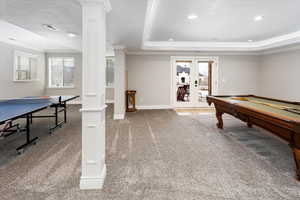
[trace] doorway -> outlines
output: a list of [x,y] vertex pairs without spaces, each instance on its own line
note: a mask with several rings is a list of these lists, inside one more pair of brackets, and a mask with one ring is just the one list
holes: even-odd
[[206,97],[209,95],[216,94],[217,86],[217,77],[216,79],[217,71],[217,58],[213,57],[192,57],[188,58],[178,57],[172,57],[172,90],[171,88],[173,106],[177,108],[184,107],[209,107],[206,101]]

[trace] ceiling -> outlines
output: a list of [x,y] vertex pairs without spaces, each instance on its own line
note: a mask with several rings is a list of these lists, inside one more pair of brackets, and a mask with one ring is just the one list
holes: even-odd
[[[202,51],[206,50],[231,51],[256,51],[300,43],[300,0],[254,0],[250,1],[242,0],[144,0],[110,0],[113,9],[107,16],[107,37],[108,49],[113,45],[124,45],[130,51],[151,50],[185,50]],[[20,28],[19,31],[24,30],[28,34],[19,34],[12,35],[13,30],[7,31],[7,34],[3,34],[3,30],[9,30],[1,27],[0,40],[5,41],[11,35],[20,43],[35,47],[44,51],[69,50],[81,51],[81,41],[82,17],[81,6],[78,0],[0,0],[0,19]],[[48,24],[58,27],[58,31],[49,31],[42,24]],[[258,15],[263,15],[263,20],[256,22],[252,19]],[[198,15],[197,19],[192,20],[186,19],[189,14]],[[78,37],[70,38],[66,33],[75,33]],[[36,35],[40,39],[33,40]],[[174,41],[168,41],[171,37]],[[31,40],[36,42],[31,44]]]
[[[57,47],[53,46],[53,48],[66,49],[81,50],[81,39],[80,35],[81,31],[81,6],[78,1],[74,0],[6,0],[2,0],[1,6],[0,15],[2,19],[8,22],[18,26],[50,40],[54,43],[59,44]],[[54,32],[46,29],[42,24],[49,24],[53,25],[59,29],[59,31]],[[71,38],[66,35],[70,32],[78,34],[78,37],[75,38]],[[26,41],[26,38],[19,37],[15,39],[21,42]]]
[[[248,42],[248,40],[258,41],[286,34],[300,30],[300,0],[225,0],[162,0],[158,0],[155,11],[155,16],[153,20],[153,24],[149,41],[167,41],[170,37],[177,41],[233,42]],[[262,21],[256,22],[252,19],[259,15],[265,16]],[[197,15],[199,17],[193,21],[186,18],[191,14]]]

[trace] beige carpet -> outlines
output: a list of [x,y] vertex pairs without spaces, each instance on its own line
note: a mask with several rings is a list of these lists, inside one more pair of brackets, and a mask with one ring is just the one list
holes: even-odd
[[210,107],[205,108],[205,107],[201,108],[180,108],[174,109],[177,114],[182,116],[187,115],[203,115],[215,113],[215,109]]
[[43,119],[34,121],[34,134],[40,136],[39,142],[20,156],[13,154],[16,144],[20,142],[21,137],[14,137],[0,141],[0,190],[0,200],[68,200],[84,199],[113,200],[202,200],[279,200],[286,199],[293,200],[300,199],[300,183],[294,179],[294,165],[289,147],[269,134],[256,128],[250,129],[244,124],[226,115],[224,121],[225,127],[224,131],[218,130],[215,125],[216,121],[214,115],[198,115],[180,116],[171,110],[158,110],[140,111],[128,114],[125,121],[112,121],[112,107],[108,107],[107,118],[107,135],[106,139],[107,165],[107,176],[103,191],[79,191],[79,186],[81,158],[81,128],[79,106],[73,106],[69,118],[69,123],[52,135],[47,134],[48,121]]

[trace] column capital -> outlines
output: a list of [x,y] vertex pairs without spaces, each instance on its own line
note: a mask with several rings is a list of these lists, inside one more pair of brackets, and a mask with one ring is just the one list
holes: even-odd
[[110,12],[112,10],[112,6],[111,5],[110,0],[78,0],[82,6],[93,5],[103,4],[105,8],[106,12]]

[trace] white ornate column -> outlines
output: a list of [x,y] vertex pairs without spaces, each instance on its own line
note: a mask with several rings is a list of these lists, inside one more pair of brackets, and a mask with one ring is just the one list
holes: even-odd
[[125,53],[126,49],[124,46],[114,46],[115,58],[115,62],[114,75],[115,79],[114,84],[114,119],[116,120],[125,118],[125,93],[126,87],[125,89],[126,63],[126,57]]
[[102,189],[106,174],[105,155],[105,73],[106,33],[106,12],[110,11],[111,8],[109,0],[79,0],[82,5],[83,11],[83,38],[82,42],[83,64],[82,107],[81,111],[82,113],[82,171],[80,183],[80,189]]

